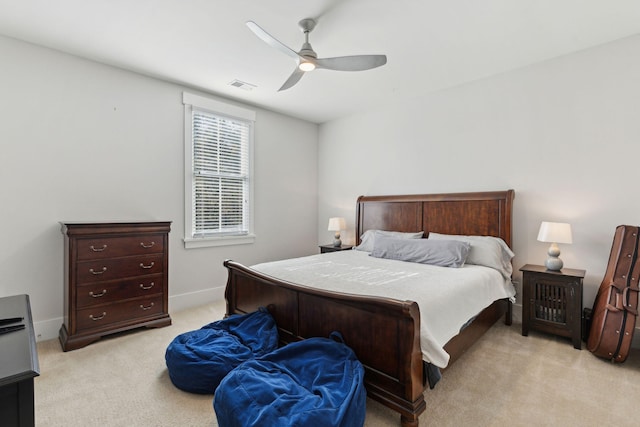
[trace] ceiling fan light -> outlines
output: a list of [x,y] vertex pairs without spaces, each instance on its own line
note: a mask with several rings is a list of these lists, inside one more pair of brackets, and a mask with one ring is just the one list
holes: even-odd
[[299,67],[299,69],[306,72],[311,71],[312,71],[316,68],[314,63],[312,62],[301,62],[298,67]]

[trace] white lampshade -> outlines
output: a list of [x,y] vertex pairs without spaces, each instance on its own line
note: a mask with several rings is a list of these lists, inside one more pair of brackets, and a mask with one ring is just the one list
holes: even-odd
[[572,233],[570,224],[566,223],[546,222],[542,222],[538,234],[537,240],[542,242],[572,244]]
[[333,217],[329,219],[328,230],[331,231],[336,231],[345,230],[346,228],[346,222],[344,218],[340,217]]

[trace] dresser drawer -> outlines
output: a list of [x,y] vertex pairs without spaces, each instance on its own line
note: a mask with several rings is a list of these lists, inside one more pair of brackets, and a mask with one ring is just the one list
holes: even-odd
[[145,256],[136,256],[127,258],[109,259],[78,262],[77,265],[76,279],[78,285],[107,281],[144,275],[155,274],[163,272],[164,268],[163,262],[164,258],[163,254]]
[[77,324],[78,330],[94,329],[120,322],[130,322],[133,320],[163,313],[163,299],[161,295],[153,297],[134,299],[82,309],[77,311]]
[[157,274],[155,275],[143,276],[131,279],[123,280],[112,282],[101,282],[84,285],[78,287],[76,297],[77,307],[81,308],[118,301],[131,298],[150,296],[163,292],[163,274]]
[[77,239],[77,257],[78,261],[85,260],[101,259],[135,255],[144,255],[164,252],[164,236],[160,234],[118,237],[112,237],[81,239]]

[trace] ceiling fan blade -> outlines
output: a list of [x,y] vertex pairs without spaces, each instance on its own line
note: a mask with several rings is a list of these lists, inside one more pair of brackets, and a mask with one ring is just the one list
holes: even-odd
[[305,72],[296,67],[292,74],[290,76],[287,80],[278,91],[282,91],[290,88],[296,84],[301,78],[304,74]]
[[297,60],[299,59],[298,53],[294,51],[279,41],[269,34],[263,29],[253,21],[247,21],[246,24],[259,38],[269,45],[279,50],[285,54]]
[[386,55],[356,55],[354,56],[349,56],[329,58],[322,58],[315,61],[317,68],[327,69],[341,71],[363,71],[378,67],[386,64],[387,60]]

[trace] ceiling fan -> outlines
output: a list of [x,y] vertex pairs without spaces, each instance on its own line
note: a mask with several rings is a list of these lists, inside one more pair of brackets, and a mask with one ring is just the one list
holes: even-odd
[[297,64],[296,68],[278,91],[282,91],[292,87],[301,79],[305,72],[311,71],[317,68],[341,71],[362,71],[378,67],[386,64],[387,60],[386,55],[360,55],[326,58],[318,58],[316,53],[311,46],[309,42],[309,33],[316,27],[316,21],[311,18],[306,18],[301,20],[298,24],[305,36],[305,40],[300,51],[296,52],[277,40],[254,22],[249,20],[246,24],[257,36],[269,45],[277,49],[296,60]]

